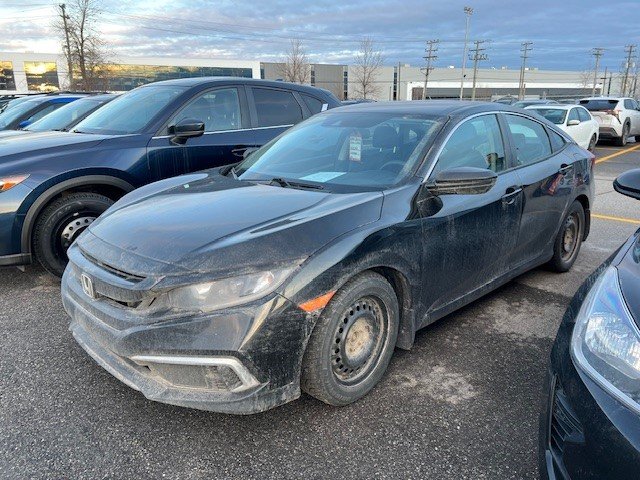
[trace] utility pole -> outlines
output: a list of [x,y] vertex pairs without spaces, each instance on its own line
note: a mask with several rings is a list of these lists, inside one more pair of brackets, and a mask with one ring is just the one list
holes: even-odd
[[[605,49],[597,47],[599,48],[593,48],[592,53],[592,54],[595,58],[594,77],[592,91],[592,96],[595,96],[597,80],[600,58],[603,54],[604,50]],[[606,77],[606,72],[605,75]]]
[[468,39],[470,18],[473,13],[473,8],[465,5],[464,12],[466,17],[465,22],[465,35],[464,48],[462,62],[461,82],[460,87],[460,93],[459,97],[462,101],[464,94],[464,87],[465,75],[466,61],[468,53]]
[[424,58],[426,62],[426,66],[424,70],[425,74],[425,78],[422,99],[426,101],[427,95],[427,90],[429,75],[430,71],[433,69],[432,65],[432,61],[434,61],[438,58],[436,54],[437,52],[439,40],[427,40],[427,48],[425,49],[426,55],[422,58]]
[[605,94],[605,88],[607,84],[608,68],[609,67],[605,66],[604,76],[600,78],[602,79],[602,85],[600,93],[600,96],[604,96]]
[[66,14],[66,4],[60,4],[59,6],[65,32],[66,44],[66,52],[68,72],[69,84],[70,89],[73,89],[73,68],[71,50],[70,42],[69,29],[67,21],[69,18]]
[[473,71],[472,94],[471,100],[475,100],[476,94],[476,82],[477,76],[478,62],[485,60],[488,58],[486,54],[482,53],[482,52],[487,49],[481,46],[487,41],[483,40],[475,40],[475,47],[471,50],[472,54],[469,55],[469,59],[474,61]]
[[528,53],[531,49],[532,42],[528,41],[521,44],[521,54],[522,62],[521,66],[519,86],[518,99],[523,101],[525,94],[525,78],[526,62],[528,57]]
[[629,73],[632,63],[633,54],[636,47],[636,45],[628,45],[624,48],[627,53],[627,59],[625,71],[622,84],[621,93],[622,97],[626,95]]

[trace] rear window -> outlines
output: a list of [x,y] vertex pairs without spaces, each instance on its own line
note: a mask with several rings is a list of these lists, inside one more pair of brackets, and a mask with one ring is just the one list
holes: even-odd
[[566,116],[566,110],[557,108],[536,108],[534,109],[530,109],[534,112],[550,121],[555,124],[564,124]]
[[611,110],[615,108],[618,104],[618,100],[612,99],[586,99],[584,100],[580,100],[580,105],[581,105],[591,111],[602,111]]

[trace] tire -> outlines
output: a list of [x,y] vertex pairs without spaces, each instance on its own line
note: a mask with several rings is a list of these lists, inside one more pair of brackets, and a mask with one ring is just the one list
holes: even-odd
[[622,136],[618,138],[615,139],[615,145],[618,146],[626,146],[628,135],[629,137],[630,128],[629,124],[625,124],[623,127]]
[[640,135],[636,135],[634,138],[634,139],[636,143],[640,143]]
[[584,236],[585,222],[585,214],[582,205],[579,201],[574,201],[565,216],[554,243],[554,251],[553,256],[549,264],[552,270],[560,273],[569,271],[574,263],[579,253]]
[[398,333],[399,317],[398,299],[392,287],[383,276],[373,272],[365,272],[348,281],[334,296],[322,313],[312,333],[303,358],[301,377],[301,388],[310,395],[330,405],[342,406],[352,403],[369,393],[384,375],[394,350]]
[[595,134],[591,137],[589,144],[588,145],[588,151],[594,154],[596,146],[597,142],[597,138]]
[[112,199],[95,193],[79,192],[59,198],[47,206],[39,216],[34,227],[33,242],[33,249],[37,259],[44,269],[56,276],[61,277],[68,261],[66,253],[67,248],[88,225],[114,203]]

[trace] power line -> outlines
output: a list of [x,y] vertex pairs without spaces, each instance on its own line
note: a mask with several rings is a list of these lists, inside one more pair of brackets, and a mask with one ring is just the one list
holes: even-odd
[[426,67],[424,68],[425,76],[424,86],[422,98],[424,101],[427,97],[427,88],[428,84],[429,74],[434,67],[432,67],[432,61],[434,61],[439,57],[435,54],[437,53],[439,40],[427,40],[427,47],[425,50],[426,54],[423,58],[425,59],[426,63]]

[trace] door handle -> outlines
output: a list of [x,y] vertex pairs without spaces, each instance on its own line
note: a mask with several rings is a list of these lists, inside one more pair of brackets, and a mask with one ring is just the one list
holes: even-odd
[[562,164],[559,170],[558,169],[558,173],[563,175],[569,172],[573,167],[573,165],[571,164]]
[[507,187],[506,194],[501,197],[504,204],[508,205],[512,205],[516,200],[517,195],[522,192],[522,187],[513,186],[508,188]]

